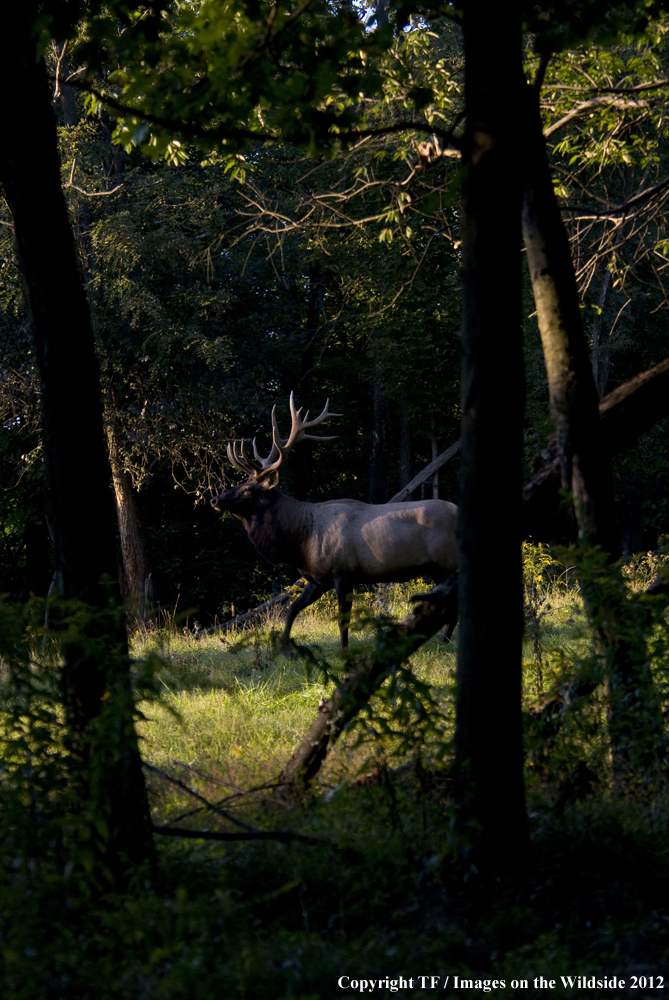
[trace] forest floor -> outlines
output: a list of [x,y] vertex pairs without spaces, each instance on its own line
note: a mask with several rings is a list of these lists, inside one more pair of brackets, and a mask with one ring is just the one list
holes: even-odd
[[[277,777],[348,661],[340,650],[334,604],[324,599],[299,617],[293,632],[298,654],[287,660],[275,650],[276,620],[235,635],[196,638],[179,623],[158,631],[139,630],[133,638],[134,656],[155,668],[153,697],[142,702],[139,727],[154,824],[220,834],[279,831],[303,838],[224,840],[156,835],[157,869],[140,871],[124,894],[93,890],[91,875],[70,865],[2,860],[9,876],[0,881],[0,995],[8,1000],[322,1000],[364,994],[413,998],[434,994],[503,997],[661,997],[669,986],[669,795],[642,786],[618,796],[611,791],[604,697],[597,694],[572,705],[564,724],[548,743],[526,728],[526,787],[530,834],[524,864],[512,877],[484,880],[467,860],[466,847],[454,832],[448,768],[452,753],[455,646],[432,638],[343,737],[330,754],[309,795],[289,798],[276,788]],[[526,629],[523,706],[527,711],[588,662],[591,642],[580,599],[564,573],[547,586],[540,567],[526,576]],[[421,582],[385,592],[382,607],[373,595],[361,594],[355,600],[350,658],[354,660],[373,643],[377,626],[405,615]]]
[[[135,654],[160,653],[159,697],[143,705],[142,753],[153,769],[148,774],[155,824],[232,832],[240,826],[205,806],[192,793],[217,804],[229,817],[257,828],[300,831],[321,843],[184,841],[158,836],[164,889],[174,893],[161,912],[160,947],[139,966],[149,997],[225,997],[314,1000],[379,991],[407,998],[471,988],[470,995],[592,997],[659,997],[669,985],[669,803],[661,795],[614,797],[607,786],[608,755],[602,702],[595,697],[575,715],[549,754],[527,740],[527,795],[532,837],[525,870],[511,879],[481,886],[475,872],[456,864],[445,772],[452,741],[455,646],[434,638],[412,658],[412,673],[422,684],[373,703],[371,714],[348,732],[328,758],[310,798],[288,802],[275,792],[275,781],[345,663],[339,648],[334,604],[323,601],[298,617],[292,637],[312,654],[287,660],[275,651],[276,621],[235,636],[195,638],[177,631],[136,635]],[[530,707],[557,686],[567,665],[587,658],[590,641],[580,597],[562,580],[529,607],[524,669],[524,708]],[[404,616],[416,585],[390,589],[381,609],[372,594],[357,597],[350,645],[354,656],[372,642],[377,615]],[[414,712],[413,739],[404,738],[405,711]],[[423,708],[434,724],[419,720]]]

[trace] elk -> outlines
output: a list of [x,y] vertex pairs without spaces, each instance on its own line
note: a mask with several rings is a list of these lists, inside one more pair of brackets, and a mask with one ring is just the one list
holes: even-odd
[[[288,608],[281,644],[286,649],[292,625],[298,613],[334,587],[338,602],[341,646],[347,647],[352,588],[357,584],[406,581],[427,574],[437,583],[443,582],[458,567],[457,506],[441,499],[374,505],[351,499],[332,500],[318,503],[302,502],[284,494],[277,488],[280,468],[297,442],[304,439],[329,440],[334,439],[306,433],[331,417],[341,416],[328,411],[329,398],[320,416],[308,421],[308,412],[301,418],[302,408],[296,410],[292,391],[290,397],[291,430],[287,440],[281,437],[276,418],[276,406],[272,411],[272,447],[266,458],[261,457],[253,440],[254,463],[244,454],[244,445],[228,444],[227,453],[230,463],[249,478],[210,500],[217,512],[229,511],[240,520],[257,552],[270,562],[284,562],[297,567],[309,584]],[[451,633],[455,623],[447,627],[445,634]]]

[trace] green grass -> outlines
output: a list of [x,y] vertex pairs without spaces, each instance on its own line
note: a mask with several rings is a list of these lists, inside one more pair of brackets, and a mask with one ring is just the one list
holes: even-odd
[[[315,717],[320,699],[327,697],[333,686],[305,657],[286,658],[273,648],[281,626],[277,620],[267,620],[260,626],[220,638],[215,635],[197,639],[174,628],[158,633],[137,633],[134,644],[135,656],[157,651],[163,664],[158,674],[160,699],[142,706],[146,719],[139,724],[143,755],[148,762],[165,771],[185,773],[205,787],[191,769],[238,789],[273,783]],[[548,583],[539,622],[542,685],[539,681],[534,644],[528,638],[524,648],[524,706],[529,707],[561,682],[565,666],[588,654],[589,632],[579,593],[558,580]],[[447,743],[452,736],[457,630],[450,644],[434,637],[411,658],[411,671],[431,688],[443,715],[442,739]],[[395,755],[393,740],[363,739],[360,727],[341,740],[323,767],[319,780],[326,790],[356,777],[368,767],[375,767],[381,754],[396,768],[408,761]],[[307,646],[336,673],[345,671],[345,661],[340,650],[335,602],[324,599],[298,616],[291,635],[299,646]],[[388,588],[381,610],[372,595],[363,594],[356,597],[351,633],[351,651],[360,653],[373,642],[375,616],[380,613],[399,620],[410,611],[409,595],[422,588],[415,584]],[[163,820],[171,808],[183,808],[184,794],[151,782],[158,816]],[[373,711],[381,711],[378,699],[372,703]]]
[[[135,636],[135,656],[159,653],[158,696],[143,703],[142,754],[161,773],[148,771],[154,823],[233,831],[234,824],[167,780],[168,774],[236,818],[264,829],[291,829],[316,837],[319,843],[185,841],[157,836],[158,873],[139,872],[128,893],[95,899],[88,894],[85,873],[77,879],[56,869],[5,859],[0,889],[0,979],[3,1000],[308,1000],[351,996],[336,985],[341,975],[360,980],[428,975],[504,981],[491,997],[545,996],[531,985],[535,977],[669,975],[669,802],[663,793],[614,797],[609,790],[603,703],[596,697],[575,708],[559,735],[540,747],[527,740],[527,783],[531,838],[525,869],[512,879],[480,884],[462,864],[442,765],[424,771],[443,749],[448,757],[453,724],[454,648],[434,638],[412,658],[411,669],[429,688],[444,719],[423,745],[419,724],[406,727],[415,741],[401,754],[399,735],[379,736],[380,720],[392,721],[398,705],[380,695],[370,718],[346,734],[329,757],[312,795],[295,800],[277,796],[271,786],[332,686],[305,657],[288,660],[275,654],[272,639],[276,621],[221,642],[216,636],[197,640],[175,629]],[[524,707],[532,706],[566,678],[591,647],[580,597],[561,580],[545,577],[537,594],[541,686],[532,634],[524,646]],[[322,602],[299,617],[293,633],[298,645],[309,645],[334,673],[345,669],[332,603]],[[375,605],[363,594],[352,632],[352,650],[361,652],[373,641]],[[558,989],[559,997],[662,996],[662,992]],[[397,588],[386,595],[387,610],[396,618],[407,614],[412,587]],[[420,987],[396,990],[400,998],[425,997]],[[528,979],[528,989],[513,990],[513,979]]]
[[[275,781],[315,717],[320,699],[328,696],[333,686],[306,658],[298,656],[288,659],[273,649],[279,625],[271,620],[259,627],[222,638],[214,635],[198,639],[175,630],[160,634],[137,634],[133,650],[137,657],[156,651],[164,664],[158,673],[159,699],[141,706],[146,719],[138,724],[144,758],[155,767],[196,781],[201,791],[222,782],[234,789],[245,789]],[[344,673],[346,664],[341,652],[334,603],[324,601],[299,616],[291,634],[298,646],[310,646],[336,673]],[[436,636],[413,657],[412,667],[417,676],[434,687],[448,721],[455,667],[455,644],[443,644]],[[359,733],[343,738],[328,759],[319,780],[324,789],[331,788],[378,763],[379,746],[374,742],[358,745]],[[357,600],[350,645],[353,654],[367,648],[373,641],[373,615],[379,611],[372,598],[362,594]],[[188,796],[151,779],[156,819],[165,819],[171,811],[184,809]],[[383,612],[397,618],[405,616],[411,607],[407,597],[417,588],[393,587]],[[209,782],[194,773],[207,774]]]

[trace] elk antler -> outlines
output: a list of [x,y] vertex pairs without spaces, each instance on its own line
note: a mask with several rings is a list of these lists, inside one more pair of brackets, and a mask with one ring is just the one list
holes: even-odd
[[298,440],[309,439],[328,441],[333,439],[337,436],[319,436],[306,433],[308,429],[315,427],[330,417],[337,417],[342,415],[328,411],[329,397],[321,414],[313,420],[308,420],[309,410],[301,420],[302,408],[295,410],[294,395],[291,391],[289,402],[291,417],[291,430],[286,441],[281,438],[275,414],[276,406],[273,407],[271,416],[273,444],[268,456],[264,458],[259,455],[254,437],[253,442],[254,458],[260,467],[255,466],[245,455],[243,440],[238,455],[236,443],[228,444],[227,451],[229,462],[240,471],[248,475],[251,480],[260,483],[281,466]]

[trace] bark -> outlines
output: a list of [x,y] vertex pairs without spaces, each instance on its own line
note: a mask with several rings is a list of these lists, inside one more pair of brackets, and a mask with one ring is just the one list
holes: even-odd
[[571,490],[579,535],[586,546],[599,545],[608,556],[609,566],[602,565],[582,550],[579,578],[584,601],[595,636],[595,647],[604,667],[608,697],[608,721],[612,752],[612,774],[617,787],[622,787],[639,766],[648,771],[648,745],[659,751],[665,743],[663,722],[646,659],[645,643],[641,623],[632,617],[626,591],[611,564],[619,549],[614,529],[610,451],[604,445],[599,403],[580,315],[577,286],[567,237],[555,196],[541,124],[537,89],[532,92],[527,119],[529,146],[523,204],[523,231],[549,383],[551,411],[555,432],[555,450],[563,488]]
[[638,374],[605,396],[599,404],[599,411],[603,443],[607,450],[612,454],[632,443],[641,435],[669,413],[669,357],[652,368]]
[[[104,854],[109,865],[117,868],[121,852],[134,862],[151,856],[153,850],[147,800],[133,725],[126,630],[122,616],[108,611],[116,574],[115,522],[103,433],[100,385],[89,310],[77,267],[75,248],[62,191],[54,119],[44,61],[37,61],[29,6],[18,4],[5,17],[7,44],[0,70],[3,91],[14,96],[7,104],[0,150],[0,177],[13,218],[18,252],[31,315],[42,393],[42,429],[53,531],[56,585],[62,598],[77,598],[90,606],[93,617],[82,640],[64,644],[63,692],[72,748],[85,765],[100,750],[97,771],[91,770],[92,807],[109,828]],[[103,699],[108,690],[115,693],[114,705],[123,703],[127,714],[106,723],[117,728],[104,734],[111,744],[105,748],[96,743],[111,710]]]
[[374,651],[355,667],[336,689],[332,697],[319,706],[319,710],[306,735],[279,777],[279,785],[307,784],[317,774],[329,749],[387,677],[432,635],[440,629],[453,622],[457,614],[457,580],[452,579],[413,599],[421,601],[402,622],[384,632]]
[[[322,312],[325,287],[322,280],[319,261],[312,261],[309,266],[309,291],[306,320],[303,332],[305,340],[301,349],[299,375],[295,396],[297,407],[302,406],[310,396],[315,364],[314,342],[317,336]],[[308,500],[312,477],[313,449],[304,443],[297,443],[292,461],[292,475],[293,495],[300,500]],[[289,390],[296,387],[290,385]]]
[[411,429],[408,414],[408,409],[405,395],[403,393],[400,404],[400,432],[399,455],[399,469],[400,489],[402,489],[408,484],[412,477]]
[[375,9],[377,26],[381,27],[387,23],[389,19],[389,4],[388,0],[377,0],[376,7]]
[[527,171],[523,202],[523,233],[548,378],[551,414],[556,436],[556,447],[563,489],[571,492],[580,537],[611,552],[615,549],[610,460],[601,445],[597,390],[593,379],[588,349],[581,322],[578,293],[568,240],[554,193],[536,94],[526,88],[528,140]]
[[[521,270],[520,243],[521,187],[516,117],[508,114],[509,107],[518,106],[521,98],[521,25],[514,9],[481,0],[471,0],[464,7],[465,85],[466,121],[463,156],[462,221],[463,306],[462,415],[460,494],[460,598],[456,720],[456,785],[457,821],[464,848],[477,866],[499,871],[521,861],[527,841],[523,775],[521,698],[522,609],[521,534],[522,438],[524,391],[521,328]],[[491,601],[490,483],[495,483],[495,565],[504,567],[505,584]]]
[[371,436],[372,442],[370,461],[369,494],[369,502],[373,504],[384,504],[389,491],[388,482],[388,427],[389,411],[388,402],[381,379],[380,365],[376,363],[374,367],[374,379],[372,387],[373,399],[373,410]]
[[138,511],[131,477],[124,468],[120,447],[118,426],[112,414],[107,410],[105,418],[108,448],[115,498],[122,559],[121,589],[129,614],[145,618],[156,602],[150,557]]

